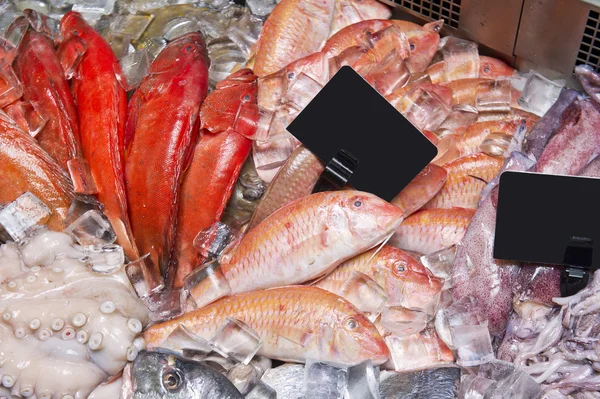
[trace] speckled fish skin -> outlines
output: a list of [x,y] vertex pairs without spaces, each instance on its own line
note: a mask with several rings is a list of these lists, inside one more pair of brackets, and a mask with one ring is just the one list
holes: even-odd
[[381,373],[380,391],[381,399],[452,399],[458,397],[461,377],[461,369],[457,367],[441,367],[437,368],[417,371],[400,373],[385,371]]
[[[519,263],[498,260],[493,257],[494,235],[496,216],[496,210],[495,199],[498,191],[497,187],[485,199],[475,213],[464,237],[458,245],[452,273],[453,284],[452,293],[454,301],[470,296],[476,300],[478,313],[487,320],[490,332],[494,336],[501,337],[505,330],[512,307],[513,291],[520,270]],[[520,153],[513,153],[506,161],[502,170],[524,171],[529,169],[534,162]]]
[[[262,77],[278,71],[291,62],[316,52],[327,38],[329,34],[334,11],[335,0],[282,0],[274,9],[266,21],[261,32],[257,45],[256,56],[253,70],[257,76]],[[312,34],[307,34],[308,28]]]
[[[259,110],[254,108],[257,100],[257,78],[250,69],[241,69],[217,84],[216,89],[209,94],[202,104],[199,115],[201,122],[200,138],[193,149],[190,164],[186,171],[181,188],[175,243],[171,256],[169,276],[175,276],[175,287],[182,287],[184,277],[201,264],[203,259],[199,252],[193,245],[194,239],[198,233],[220,220],[240,171],[251,150],[252,144],[251,136],[255,135]],[[242,103],[251,104],[252,111],[247,114],[248,123],[240,124],[240,128],[248,131],[240,132],[236,131],[236,118]]]
[[374,248],[341,264],[331,273],[314,285],[337,294],[346,281],[351,278],[354,271],[360,272],[368,276],[384,288],[388,296],[388,303],[392,303],[396,306],[400,306],[410,309],[430,309],[437,304],[443,285],[443,281],[431,274],[429,270],[413,257],[402,250],[386,245],[380,249]]
[[275,211],[295,200],[309,196],[324,169],[323,163],[309,150],[305,146],[300,146],[294,151],[280,170],[269,186],[262,199],[259,203],[248,225],[248,230],[255,227]]
[[482,191],[487,183],[497,176],[503,165],[503,159],[491,156],[484,153],[477,153],[463,157],[444,165],[444,169],[448,171],[448,177],[444,186],[441,190],[425,207],[429,209],[434,208],[447,208],[458,207],[472,209],[477,209]]
[[[479,74],[479,79],[496,79],[500,77],[508,77],[514,75],[515,69],[509,66],[502,61],[494,58],[484,56],[480,56],[479,59],[480,63]],[[433,83],[437,84],[450,81],[446,75],[444,61],[436,63],[427,68],[426,72],[429,76],[432,82]]]
[[390,240],[389,244],[401,249],[419,252],[427,255],[442,249],[447,248],[459,242],[463,237],[471,220],[475,211],[471,209],[457,208],[451,208],[447,209],[430,209],[422,210],[408,217],[400,226]]
[[41,147],[53,157],[66,172],[68,170],[67,161],[73,158],[82,157],[78,122],[77,109],[63,71],[52,42],[42,34],[29,29],[20,45],[18,54],[15,60],[15,70],[24,86],[24,93],[23,98],[28,101],[36,102],[47,119],[47,125],[35,136]]
[[446,182],[448,173],[446,169],[442,167],[433,164],[429,164],[390,202],[403,209],[406,217],[418,210],[430,201],[442,188]]
[[597,73],[594,68],[588,65],[579,65],[575,67],[575,73],[578,79],[583,87],[585,91],[592,99],[598,103],[600,103],[600,74]]
[[335,3],[333,18],[330,29],[329,38],[344,28],[351,25],[365,20],[386,19],[391,16],[391,8],[376,0],[336,0]]
[[576,90],[570,89],[562,91],[558,99],[534,127],[528,135],[525,144],[525,155],[531,155],[536,159],[538,159],[547,143],[550,138],[559,126],[562,115],[567,107],[574,102],[579,94]]
[[535,170],[541,173],[575,175],[579,173],[589,162],[599,154],[600,150],[600,106],[590,99],[574,101],[564,112],[559,126],[554,135],[548,142],[538,160]]
[[221,265],[221,269],[231,288],[233,293],[237,293],[266,288],[302,283],[324,275],[344,261],[373,247],[394,231],[403,220],[403,212],[397,207],[371,194],[352,190],[317,193],[293,202],[278,210],[245,235],[238,247],[232,252],[230,261]]
[[165,273],[173,246],[179,205],[179,194],[185,170],[188,166],[198,133],[199,123],[198,112],[208,90],[208,58],[203,36],[199,33],[192,33],[174,40],[162,51],[149,68],[149,72],[131,98],[127,125],[128,141],[126,167],[127,192],[133,231],[141,254],[149,253],[153,267]]
[[104,206],[104,213],[108,218],[117,236],[117,243],[122,246],[129,259],[137,259],[139,255],[135,247],[128,214],[124,177],[124,141],[127,112],[127,93],[118,82],[115,73],[115,67],[121,73],[119,64],[110,46],[95,29],[88,25],[80,14],[70,11],[64,15],[60,23],[60,30],[65,40],[70,40],[75,37],[82,39],[86,44],[87,49],[78,65],[73,82],[73,91],[78,114],[81,142],[84,155],[89,165],[98,192],[97,197]]
[[152,326],[143,334],[149,348],[160,347],[172,331],[182,324],[195,334],[204,339],[211,339],[221,325],[225,322],[227,317],[232,317],[245,323],[260,336],[262,344],[258,351],[258,355],[285,361],[302,362],[308,359],[351,365],[370,359],[376,364],[382,364],[389,356],[389,351],[378,331],[368,319],[350,303],[341,297],[319,288],[306,286],[290,286],[239,294],[224,298],[212,304],[185,314],[172,320]]
[[39,145],[35,139],[15,126],[7,123],[4,119],[0,121],[0,204],[8,204],[24,193],[29,191],[44,203],[52,212],[48,225],[52,230],[63,231],[68,210],[74,197],[73,190],[69,177],[61,168]]

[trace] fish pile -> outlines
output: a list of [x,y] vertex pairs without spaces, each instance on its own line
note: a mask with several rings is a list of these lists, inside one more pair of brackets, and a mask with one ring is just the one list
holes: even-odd
[[[246,7],[227,1],[109,0],[70,2],[7,2],[0,4],[0,78],[0,241],[0,398],[147,398],[170,397],[269,398],[406,398],[429,397],[586,398],[598,391],[597,298],[599,276],[574,298],[560,298],[560,271],[554,267],[495,260],[492,255],[499,173],[510,170],[600,177],[600,76],[583,65],[575,70],[588,96],[532,72],[522,75],[500,60],[480,55],[477,43],[440,35],[443,20],[421,25],[391,18],[391,8],[375,0],[313,0],[249,1]],[[438,148],[438,155],[390,202],[352,188],[312,193],[325,165],[285,129],[342,66],[351,66]]]

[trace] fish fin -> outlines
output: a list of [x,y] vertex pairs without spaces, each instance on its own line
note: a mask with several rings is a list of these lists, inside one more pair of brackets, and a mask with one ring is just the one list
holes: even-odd
[[300,346],[305,347],[310,339],[313,335],[313,331],[311,330],[289,329],[291,330],[286,331],[282,334],[283,333],[278,333],[277,335],[282,338]]
[[487,181],[480,177],[472,175],[467,175],[470,177],[480,181],[487,185],[488,183]]

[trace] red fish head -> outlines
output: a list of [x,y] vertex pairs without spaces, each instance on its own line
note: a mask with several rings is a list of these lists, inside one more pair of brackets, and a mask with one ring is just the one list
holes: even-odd
[[511,76],[515,73],[515,69],[511,67],[502,61],[491,57],[480,56],[480,68],[479,77],[482,78],[493,79],[498,77],[507,76]]
[[205,100],[200,110],[201,128],[209,131],[215,134],[224,131],[233,126],[241,106],[249,107],[244,111],[252,113],[252,117],[258,118],[258,108],[250,105],[256,105],[257,101],[257,78],[250,69],[242,69],[232,74],[218,84],[215,91],[209,94]]
[[389,350],[385,342],[376,328],[362,313],[347,302],[348,310],[342,314],[336,316],[336,320],[330,324],[322,325],[320,329],[321,333],[321,349],[329,352],[332,359],[336,359],[340,364],[347,365],[354,365],[366,360],[371,360],[374,365],[378,365],[382,364],[389,358],[390,354]]
[[406,32],[410,46],[411,55],[407,60],[407,65],[412,73],[425,71],[425,70],[431,62],[438,48],[440,37],[436,32],[424,30],[415,30]]
[[404,212],[398,207],[389,203],[374,195],[369,193],[354,191],[345,191],[340,201],[340,205],[344,210],[347,220],[349,230],[354,240],[363,243],[370,243],[374,245],[384,237],[392,233],[399,226],[403,219]]
[[78,35],[81,30],[89,27],[88,23],[83,19],[82,15],[77,12],[69,11],[63,17],[60,22],[59,27],[64,40],[68,39],[74,35]]
[[189,65],[198,58],[203,59],[208,66],[209,62],[206,44],[203,35],[199,32],[193,32],[180,37],[171,42],[161,53],[151,65],[149,69],[149,74],[159,74],[170,70],[176,68],[180,65]]

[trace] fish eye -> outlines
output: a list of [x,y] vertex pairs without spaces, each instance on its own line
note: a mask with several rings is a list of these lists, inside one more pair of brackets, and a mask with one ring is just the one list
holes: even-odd
[[362,206],[362,201],[358,200],[357,199],[354,203],[354,207],[358,208]]
[[189,52],[193,50],[193,46],[191,45],[189,45],[185,47],[185,51]]
[[404,266],[400,265],[399,264],[396,268],[397,271],[400,272],[404,272],[405,270]]
[[242,101],[250,101],[251,97],[249,94],[245,94],[247,95],[244,95],[242,99],[244,100]]
[[174,371],[168,371],[163,375],[162,382],[164,387],[169,391],[174,391],[181,387],[182,381],[181,377],[178,372]]
[[491,69],[489,65],[486,65],[483,70],[486,74],[491,72]]
[[294,72],[290,72],[288,75],[288,79],[294,79],[295,75]]
[[415,50],[415,45],[411,43],[410,45],[410,49],[411,51]]
[[357,320],[351,317],[344,321],[344,328],[346,328],[348,330],[354,330],[358,327],[358,323]]

